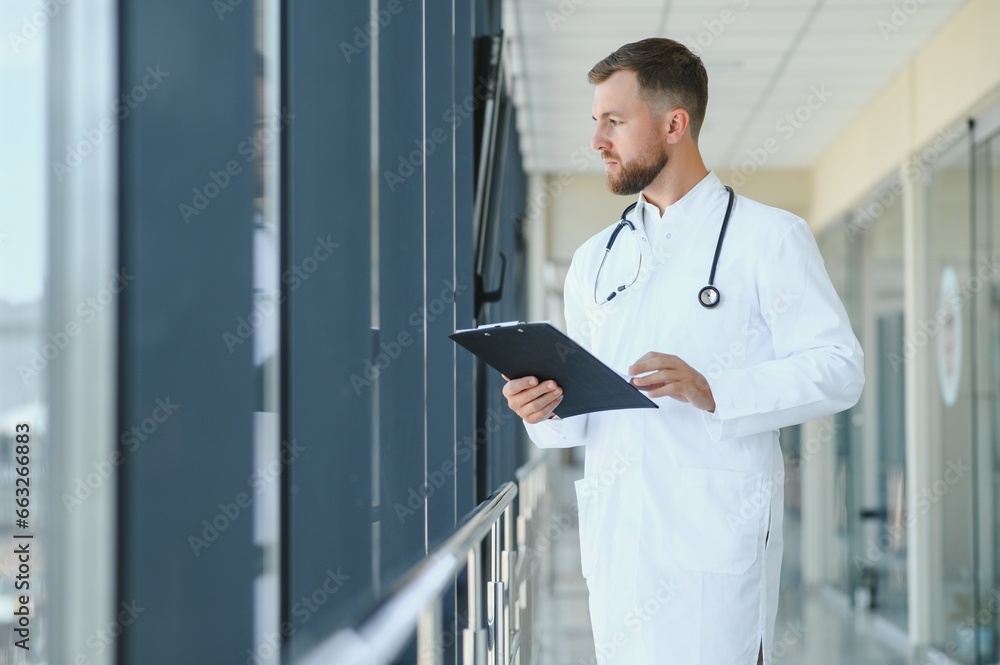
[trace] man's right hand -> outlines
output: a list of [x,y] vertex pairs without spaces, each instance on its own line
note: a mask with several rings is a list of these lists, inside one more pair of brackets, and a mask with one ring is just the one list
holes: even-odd
[[512,380],[504,376],[507,383],[503,389],[503,394],[507,399],[509,407],[526,422],[534,424],[549,419],[555,408],[561,403],[563,393],[561,388],[553,381],[547,381],[540,384],[536,377],[524,377]]

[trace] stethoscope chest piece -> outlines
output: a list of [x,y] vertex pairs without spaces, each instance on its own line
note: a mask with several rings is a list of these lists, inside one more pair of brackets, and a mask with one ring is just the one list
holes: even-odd
[[699,300],[701,305],[707,308],[714,308],[720,303],[720,292],[715,286],[709,285],[701,289],[699,293]]

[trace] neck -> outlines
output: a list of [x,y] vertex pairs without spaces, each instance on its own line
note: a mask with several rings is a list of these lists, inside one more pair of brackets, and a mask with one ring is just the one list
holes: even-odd
[[657,207],[662,215],[665,208],[677,202],[700,182],[709,173],[697,149],[687,151],[676,151],[669,159],[667,164],[652,183],[642,190],[643,196],[647,202]]

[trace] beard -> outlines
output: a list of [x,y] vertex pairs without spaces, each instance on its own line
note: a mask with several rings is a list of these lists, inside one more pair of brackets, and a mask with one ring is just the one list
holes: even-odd
[[[668,163],[668,156],[662,146],[657,146],[658,149],[648,151],[627,163],[618,161],[619,171],[618,175],[608,174],[608,188],[613,194],[622,195],[633,195],[637,194],[650,185]],[[615,157],[610,153],[603,153],[602,157]]]

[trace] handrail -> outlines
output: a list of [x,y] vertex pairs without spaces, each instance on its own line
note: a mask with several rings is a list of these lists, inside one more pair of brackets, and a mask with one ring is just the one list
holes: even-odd
[[490,531],[491,525],[497,521],[505,508],[511,503],[518,492],[517,484],[508,481],[495,491],[493,495],[468,514],[459,529],[435,550],[436,552],[445,550],[464,557],[468,550],[477,545]]
[[374,607],[357,628],[341,630],[303,661],[303,665],[335,662],[329,658],[336,653],[336,663],[388,663],[405,645],[413,633],[424,608],[436,601],[452,582],[454,576],[465,562],[466,554],[485,538],[519,491],[516,483],[507,482],[466,516],[460,526],[427,557],[413,567],[386,598]]
[[[440,601],[463,565],[467,566],[467,614],[462,643],[462,663],[479,665],[488,662],[507,665],[516,659],[523,663],[530,662],[531,626],[522,624],[530,615],[528,592],[531,584],[519,574],[521,568],[518,553],[525,547],[531,514],[544,490],[544,455],[536,458],[516,471],[517,483],[507,482],[466,516],[452,534],[406,574],[394,587],[356,626],[340,630],[309,653],[302,661],[304,665],[384,665],[396,658],[417,630],[418,663],[441,663],[440,654],[432,644],[438,641],[442,627]],[[490,540],[491,559],[487,568],[482,566],[480,545],[488,536]],[[513,501],[519,494],[516,533],[513,521]],[[487,609],[484,627],[480,607],[485,596]],[[488,581],[482,581],[481,576],[492,571]]]

